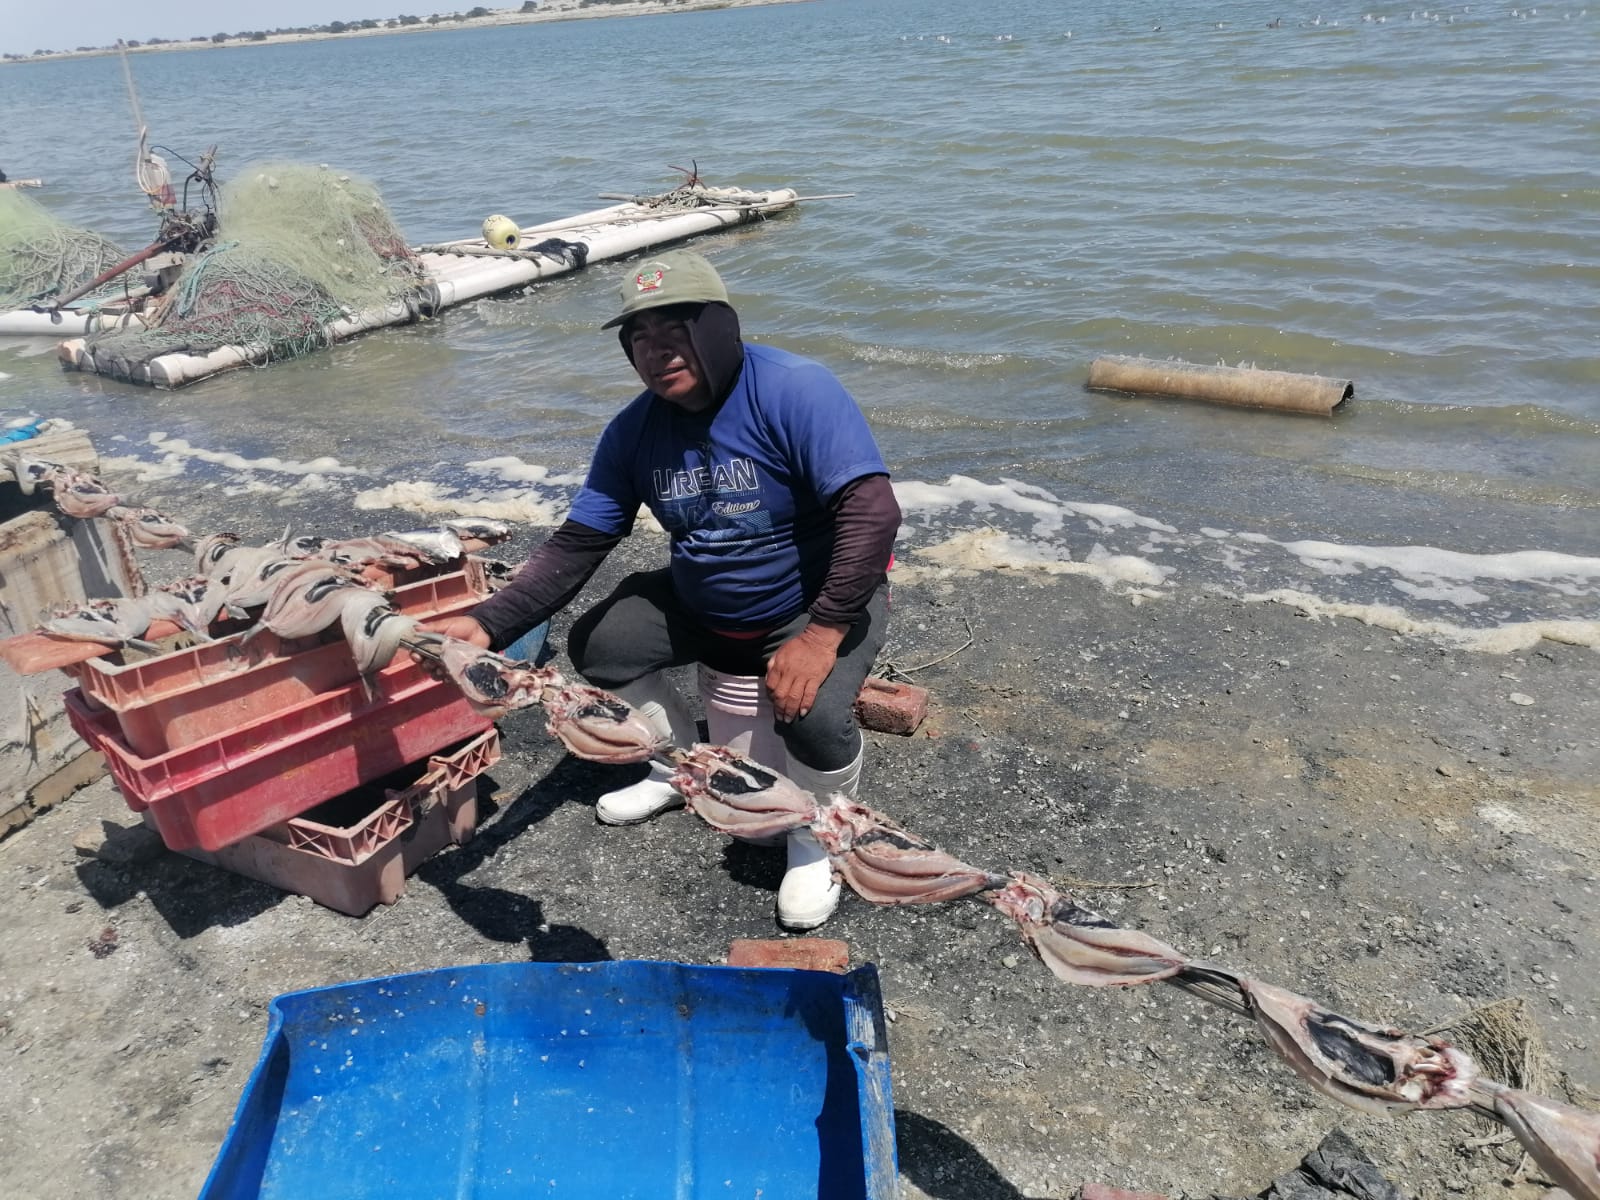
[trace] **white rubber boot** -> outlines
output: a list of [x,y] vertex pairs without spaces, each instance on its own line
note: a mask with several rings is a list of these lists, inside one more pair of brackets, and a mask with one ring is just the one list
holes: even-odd
[[[836,909],[840,895],[840,885],[834,875],[825,851],[809,829],[800,829],[787,834],[787,870],[778,891],[777,918],[780,925],[792,930],[808,930],[822,925]],[[796,761],[790,761],[787,775],[796,784],[809,791],[823,804],[835,793],[856,798],[863,754],[859,751],[852,763],[836,771],[818,771]]]
[[[696,726],[682,697],[660,672],[653,672],[630,684],[610,690],[633,707],[652,724],[663,738],[675,745],[687,748],[697,741]],[[628,825],[643,822],[660,813],[684,805],[684,798],[670,785],[671,769],[651,761],[649,775],[639,782],[602,795],[597,803],[596,816],[600,822],[612,825]]]
[[[770,696],[762,677],[731,675],[701,664],[698,670],[699,693],[706,712],[707,739],[710,744],[728,747],[749,759],[780,774],[786,774],[788,762],[785,745],[776,731]],[[774,846],[782,843],[784,834],[769,837],[741,839],[752,844]]]

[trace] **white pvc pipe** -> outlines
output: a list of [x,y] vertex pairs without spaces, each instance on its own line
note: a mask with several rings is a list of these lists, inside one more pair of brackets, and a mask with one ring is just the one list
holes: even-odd
[[139,314],[115,314],[69,310],[54,314],[24,310],[0,311],[0,335],[19,336],[49,336],[78,335],[131,325],[143,327],[144,323]]

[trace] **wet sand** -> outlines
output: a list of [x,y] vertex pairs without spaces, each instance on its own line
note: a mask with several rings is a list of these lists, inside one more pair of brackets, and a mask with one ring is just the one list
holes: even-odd
[[[889,663],[933,691],[933,713],[915,737],[871,736],[861,798],[975,865],[1043,873],[1110,918],[1372,1021],[1428,1030],[1492,1000],[1520,995],[1577,1101],[1595,1106],[1600,1083],[1594,892],[1600,861],[1600,655],[1554,642],[1511,656],[1465,654],[1342,619],[1312,620],[1289,608],[1204,594],[1135,601],[1087,577],[955,572],[922,564],[913,552],[897,570]],[[12,1098],[0,1135],[10,1194],[38,1199],[190,1197],[197,1192],[261,1045],[267,1000],[283,991],[464,962],[646,958],[717,963],[734,937],[772,937],[779,853],[732,844],[681,811],[628,830],[596,826],[593,799],[627,774],[567,758],[534,712],[505,720],[506,759],[490,774],[478,838],[425,864],[399,903],[356,920],[168,853],[142,865],[115,866],[76,855],[73,835],[99,821],[134,822],[108,780],[88,788],[0,846],[0,1092]],[[1413,1196],[1532,1199],[1546,1188],[1531,1169],[1509,1184],[1517,1147],[1468,1145],[1487,1131],[1463,1115],[1372,1118],[1340,1108],[1305,1089],[1246,1023],[1160,985],[1126,991],[1069,988],[1036,964],[1009,923],[969,900],[920,909],[877,909],[849,895],[821,934],[848,942],[853,961],[879,965],[888,1009],[904,1196],[976,1200],[1071,1196],[1085,1180],[1190,1195],[1259,1193],[1338,1125]],[[287,518],[260,497],[224,497],[177,477],[140,486],[145,502],[267,540]],[[294,512],[296,527],[393,529],[403,513]],[[661,541],[640,534],[589,585],[593,596],[633,565],[661,561]],[[111,926],[118,948],[98,959],[87,945]],[[515,562],[540,533],[525,530],[503,556]]]

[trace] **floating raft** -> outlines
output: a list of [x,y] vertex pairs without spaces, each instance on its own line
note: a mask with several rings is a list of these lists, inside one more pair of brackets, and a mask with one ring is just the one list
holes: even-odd
[[[522,227],[517,249],[501,249],[479,237],[416,248],[427,283],[407,300],[346,316],[323,327],[324,341],[329,344],[378,328],[411,323],[468,301],[512,290],[598,262],[762,219],[772,213],[795,207],[800,197],[792,188],[757,191],[699,186],[696,207],[674,206],[642,198],[547,223]],[[239,367],[266,364],[272,356],[267,345],[227,345],[203,355],[168,353],[137,363],[120,357],[99,362],[85,337],[62,341],[57,352],[63,367],[166,389],[175,389]]]

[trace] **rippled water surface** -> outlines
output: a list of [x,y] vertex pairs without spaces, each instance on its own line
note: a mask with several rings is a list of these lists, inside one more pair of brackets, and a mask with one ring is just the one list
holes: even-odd
[[[596,192],[661,190],[693,159],[710,181],[852,194],[700,243],[725,273],[750,334],[829,362],[868,409],[898,480],[943,483],[954,476],[1058,499],[1123,505],[1197,539],[1206,528],[1370,544],[1428,544],[1479,554],[1535,549],[1594,556],[1600,524],[1600,240],[1600,8],[1330,9],[1291,16],[1266,3],[1158,5],[1042,0],[819,0],[761,8],[133,56],[132,63],[155,140],[187,154],[220,143],[222,173],[264,156],[330,163],[374,179],[412,242],[469,235],[490,211],[545,221],[596,206]],[[334,458],[375,478],[465,487],[471,462],[502,454],[572,472],[633,383],[613,339],[596,328],[611,308],[615,268],[601,267],[301,360],[164,394],[58,372],[43,345],[0,347],[0,408],[70,415],[100,437],[166,435],[251,457]],[[140,246],[153,230],[130,193],[131,129],[119,60],[101,58],[0,68],[4,168],[50,180],[43,199],[64,216]],[[1357,397],[1329,422],[1085,392],[1089,361],[1108,352],[1245,364],[1353,378]]]

